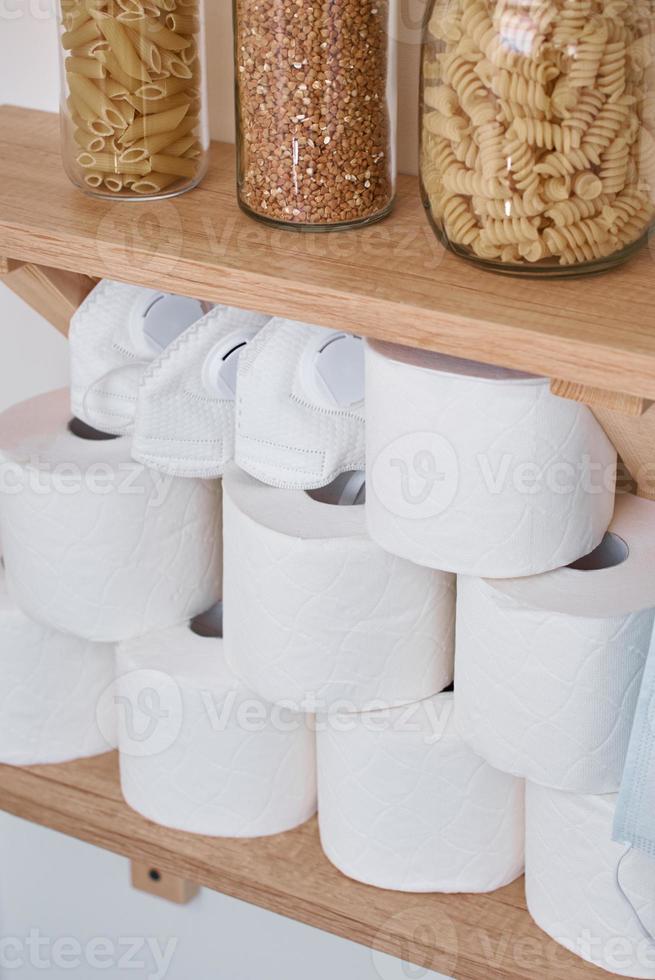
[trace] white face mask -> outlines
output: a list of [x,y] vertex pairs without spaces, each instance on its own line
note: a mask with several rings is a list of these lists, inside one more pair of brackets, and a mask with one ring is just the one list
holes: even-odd
[[122,434],[130,430],[134,420],[138,387],[145,369],[177,336],[206,312],[207,306],[196,300],[164,293],[154,290],[103,280],[91,293],[73,316],[70,330],[71,404],[73,414],[91,426],[111,434]]
[[218,477],[234,454],[235,394],[238,362],[243,351],[270,318],[264,315],[218,306],[182,334],[146,371],[139,391],[132,447],[132,456],[144,464],[175,476],[192,477]]
[[238,372],[235,460],[242,469],[263,482],[280,488],[311,489],[325,486],[345,471],[364,470],[365,461],[364,364],[363,344],[360,339],[343,332],[276,318],[269,323],[241,358]]

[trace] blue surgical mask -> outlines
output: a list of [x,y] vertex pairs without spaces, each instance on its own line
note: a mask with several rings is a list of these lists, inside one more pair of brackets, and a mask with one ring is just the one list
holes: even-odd
[[[621,787],[616,807],[612,839],[648,856],[655,862],[655,638],[654,634],[643,676]],[[621,882],[621,860],[617,868],[617,885],[626,898]],[[653,939],[644,924],[640,923],[646,935]],[[655,876],[655,863],[653,869]]]

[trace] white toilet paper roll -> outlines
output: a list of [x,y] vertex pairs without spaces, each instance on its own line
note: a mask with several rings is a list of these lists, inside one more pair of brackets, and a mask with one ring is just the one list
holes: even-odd
[[[232,465],[224,477],[226,655],[233,670],[251,688],[270,702],[289,701],[310,711],[355,711],[416,701],[443,690],[452,681],[453,667],[455,581],[452,575],[422,568],[384,552],[366,533],[363,505],[339,506],[319,500],[305,492],[269,488]],[[328,489],[321,494],[323,500],[330,498]]]
[[131,460],[129,439],[119,438],[101,441],[77,437],[69,428],[68,392],[62,389],[17,405],[0,416],[0,453],[2,457],[2,538],[9,591],[20,607],[33,618],[53,628],[95,641],[117,641],[188,619],[217,600],[221,590],[220,540],[221,536],[220,483],[167,477]]
[[526,892],[528,908],[537,925],[558,942],[584,959],[614,974],[651,980],[655,977],[655,944],[648,939],[635,914],[639,916],[646,929],[655,932],[655,874],[652,860],[636,851],[627,854],[620,867],[619,879],[628,899],[621,894],[616,879],[617,867],[625,851],[624,847],[611,841],[612,825],[616,795],[576,795],[528,784],[526,822]]
[[0,568],[0,764],[29,765],[65,762],[106,752],[114,746],[104,739],[112,725],[110,716],[99,728],[97,717],[98,700],[114,679],[114,648],[109,645],[94,644],[46,628],[27,618],[15,605],[7,594],[4,571]]
[[491,577],[526,576],[563,566],[596,548],[610,523],[614,504],[616,452],[587,406],[552,396],[547,379],[379,342],[366,342],[367,449],[367,521],[370,534],[385,549],[421,564],[466,574]]
[[184,831],[215,836],[250,837],[274,834],[296,827],[314,814],[316,807],[315,737],[310,719],[270,707],[244,688],[225,664],[221,638],[195,635],[188,626],[180,626],[120,645],[117,657],[117,679],[121,785],[126,801],[134,809],[155,822]]
[[453,693],[446,693],[404,708],[320,719],[317,728],[319,791],[319,820],[322,846],[328,858],[347,876],[382,888],[421,892],[478,892],[494,890],[514,880],[522,873],[524,842],[523,782],[491,768],[465,745],[455,731],[452,717]]
[[642,674],[648,652],[655,615],[653,608],[638,609],[643,602],[655,607],[655,582],[651,573],[655,558],[655,503],[628,496],[619,499],[611,535],[582,565],[587,569],[567,568],[520,580],[483,580],[460,576],[458,587],[456,681],[456,725],[472,749],[497,768],[553,788],[582,793],[611,793],[619,790]]

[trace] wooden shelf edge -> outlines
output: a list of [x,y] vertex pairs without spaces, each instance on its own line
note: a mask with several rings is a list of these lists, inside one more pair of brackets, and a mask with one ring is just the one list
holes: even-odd
[[655,376],[646,380],[636,377],[632,368],[625,368],[626,352],[619,347],[597,345],[589,362],[590,347],[585,340],[568,339],[554,350],[553,338],[528,328],[515,327],[507,334],[507,324],[500,320],[478,318],[474,322],[465,313],[460,316],[435,309],[411,307],[412,323],[400,336],[396,325],[398,318],[405,319],[409,312],[405,304],[326,288],[318,289],[310,283],[295,282],[292,293],[278,277],[222,265],[213,270],[211,279],[194,277],[185,263],[180,261],[171,269],[153,268],[141,263],[137,254],[128,275],[118,247],[114,256],[112,245],[103,246],[103,257],[95,257],[85,252],[88,241],[67,237],[67,248],[79,249],[79,255],[71,256],[61,251],[58,245],[33,247],[21,240],[13,241],[10,230],[0,221],[0,234],[4,249],[13,260],[30,263],[47,263],[50,267],[92,279],[111,278],[115,280],[286,318],[290,317],[330,328],[345,329],[373,339],[404,345],[556,378],[561,382],[576,386],[584,377],[584,383],[620,395],[628,393],[637,400],[655,399]]
[[347,879],[328,862],[321,851],[315,819],[293,831],[273,837],[245,840],[208,838],[176,832],[156,825],[133,812],[121,798],[115,752],[108,755],[61,765],[21,768],[0,766],[0,809],[12,814],[176,876],[429,969],[463,980],[536,980],[599,980],[605,973],[587,965],[551,941],[532,922],[526,910],[521,880],[491,895],[422,895],[378,890]]

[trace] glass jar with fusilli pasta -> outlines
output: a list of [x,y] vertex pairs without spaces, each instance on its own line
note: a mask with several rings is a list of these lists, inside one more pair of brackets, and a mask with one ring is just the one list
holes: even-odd
[[67,174],[78,187],[95,196],[135,200],[172,197],[196,186],[207,171],[209,146],[204,43],[204,0],[59,0],[60,17],[61,109],[62,155]]
[[558,276],[603,271],[629,258],[646,240],[655,216],[655,0],[434,0],[426,16],[422,57],[420,166],[423,201],[436,233],[454,252],[492,270],[518,275]]

